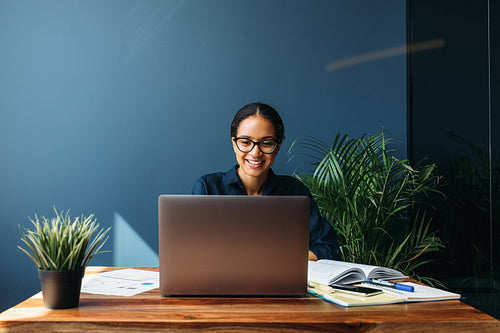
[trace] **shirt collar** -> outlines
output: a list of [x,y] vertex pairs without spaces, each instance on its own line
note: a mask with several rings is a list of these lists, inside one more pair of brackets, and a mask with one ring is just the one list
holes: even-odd
[[237,173],[237,168],[240,166],[236,165],[233,167],[225,173],[224,181],[224,185],[229,185],[234,184],[241,183],[241,182]]
[[[237,170],[240,165],[236,165],[225,173],[224,181],[224,185],[228,185],[237,184],[243,191],[245,193],[244,187],[238,175]],[[277,186],[276,181],[277,178],[274,172],[269,168],[268,174],[268,178],[264,187],[263,195],[267,195]]]

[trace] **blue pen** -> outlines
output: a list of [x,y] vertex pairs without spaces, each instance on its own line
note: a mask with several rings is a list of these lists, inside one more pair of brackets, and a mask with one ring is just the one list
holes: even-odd
[[367,281],[368,283],[376,285],[389,287],[395,289],[409,292],[413,292],[415,287],[407,285],[399,283],[396,283],[388,281],[376,279],[369,278]]

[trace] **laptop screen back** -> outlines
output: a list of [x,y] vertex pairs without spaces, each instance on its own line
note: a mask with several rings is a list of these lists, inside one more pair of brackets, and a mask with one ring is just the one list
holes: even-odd
[[307,267],[309,232],[309,198],[301,196],[238,196],[198,195],[160,195],[159,200],[159,242],[160,294],[165,295],[304,295],[307,290]]

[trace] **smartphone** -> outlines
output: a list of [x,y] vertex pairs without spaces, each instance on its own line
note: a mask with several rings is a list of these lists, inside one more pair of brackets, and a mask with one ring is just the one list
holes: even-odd
[[356,295],[361,296],[369,296],[376,295],[382,293],[382,290],[368,287],[349,285],[343,285],[335,284],[330,286],[337,291]]

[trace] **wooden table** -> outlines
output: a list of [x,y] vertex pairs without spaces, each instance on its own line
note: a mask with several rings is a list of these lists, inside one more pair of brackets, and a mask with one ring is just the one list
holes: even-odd
[[[82,293],[79,308],[60,310],[52,310],[44,308],[41,292],[0,314],[0,332],[113,332],[142,331],[146,332],[183,331],[199,330],[204,331],[229,332],[242,331],[247,332],[258,331],[273,332],[277,331],[290,332],[378,332],[382,331],[419,332],[433,331],[438,332],[500,332],[500,321],[458,300],[359,307],[355,308],[344,308],[310,295],[302,297],[234,297],[165,298],[160,295],[157,289],[130,297],[124,297],[97,295]],[[109,267],[88,267],[87,272],[92,273],[116,269]]]

